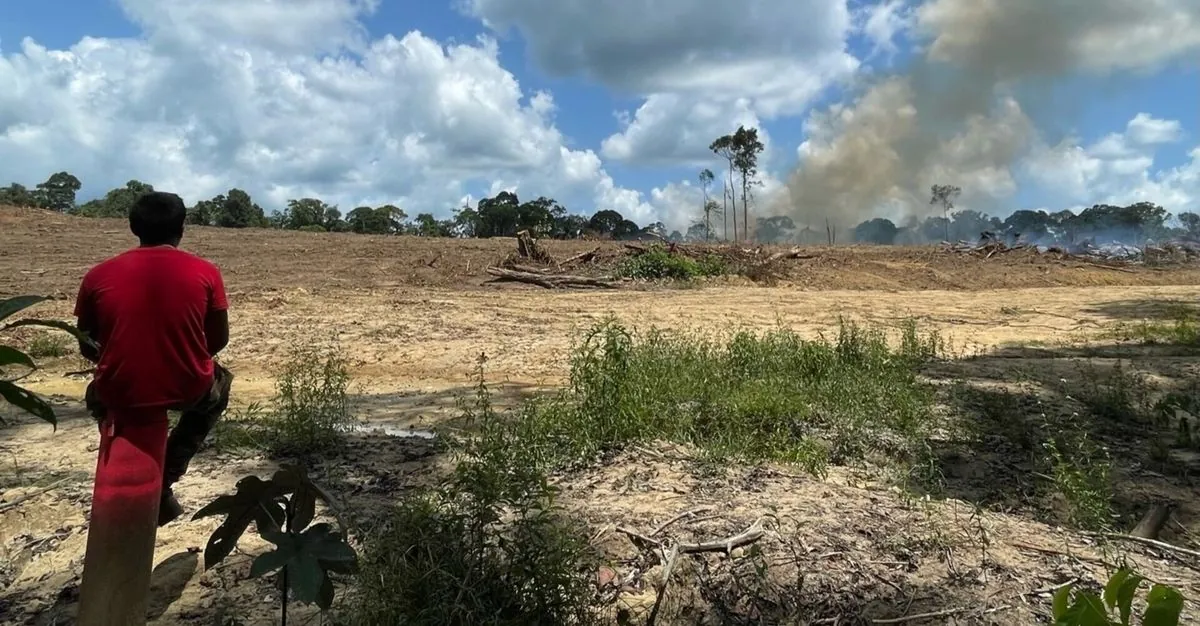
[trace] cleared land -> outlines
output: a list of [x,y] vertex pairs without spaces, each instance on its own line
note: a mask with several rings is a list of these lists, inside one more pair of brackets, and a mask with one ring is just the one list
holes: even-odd
[[[791,466],[748,466],[715,473],[687,447],[663,443],[636,447],[588,468],[557,477],[565,507],[587,523],[620,580],[643,570],[619,595],[640,623],[655,597],[652,582],[657,568],[614,525],[647,532],[680,513],[706,505],[715,510],[671,526],[685,540],[705,541],[738,533],[767,512],[777,516],[761,546],[771,564],[760,588],[746,589],[749,560],[717,556],[687,562],[672,583],[677,624],[713,620],[721,602],[765,615],[766,605],[746,609],[745,596],[795,603],[811,619],[842,617],[842,624],[949,610],[966,623],[1031,624],[1049,611],[1049,588],[1075,578],[1094,586],[1119,552],[1150,578],[1180,587],[1193,614],[1200,594],[1199,561],[1120,543],[1101,549],[1093,537],[1056,528],[1054,511],[1070,508],[1071,499],[1047,489],[1014,441],[1029,434],[1025,421],[1082,412],[1117,362],[1158,391],[1186,389],[1197,373],[1194,346],[1145,345],[1115,337],[1146,320],[1168,324],[1200,295],[1200,268],[1117,268],[1017,253],[984,260],[933,249],[813,248],[813,258],[790,261],[781,283],[763,287],[742,279],[715,279],[694,287],[634,286],[617,291],[548,291],[526,286],[490,285],[484,269],[515,251],[514,240],[457,241],[195,228],[184,245],[222,265],[232,303],[233,338],[224,362],[237,374],[234,403],[241,407],[272,398],[275,370],[294,341],[336,341],[352,361],[361,417],[372,424],[410,428],[459,427],[455,398],[471,390],[480,353],[487,355],[486,378],[502,406],[564,383],[571,347],[585,329],[611,315],[631,326],[688,329],[711,334],[786,328],[808,339],[836,332],[839,316],[898,331],[907,319],[944,334],[957,358],[930,363],[921,373],[943,390],[938,410],[974,423],[970,436],[946,436],[932,442],[946,489],[927,503],[898,492],[879,472],[836,466],[821,480]],[[57,432],[23,417],[0,432],[0,623],[53,623],[72,613],[81,565],[96,439],[94,427],[81,409],[83,363],[70,356],[51,358],[26,383],[59,401],[63,420]],[[132,243],[124,224],[0,208],[0,297],[39,292],[60,298],[34,310],[40,316],[69,319],[71,299],[84,270]],[[262,543],[247,534],[239,553],[214,571],[203,572],[192,549],[203,547],[215,521],[177,522],[160,530],[154,593],[155,624],[273,623],[269,581],[242,581]],[[1128,445],[1112,448],[1115,516],[1126,527],[1159,499],[1177,507],[1163,540],[1187,547],[1200,529],[1200,500],[1189,476],[1196,472],[1191,445],[1150,450],[1150,435],[1135,430],[1112,439]],[[425,439],[353,434],[350,449],[320,461],[316,471],[336,483],[357,516],[369,517],[444,470],[444,456]],[[184,506],[192,512],[248,474],[267,475],[276,462],[264,456],[213,449],[202,452],[177,490]],[[558,259],[595,248],[597,242],[547,242]],[[687,604],[710,607],[709,614],[687,613]],[[621,245],[608,243],[601,247],[616,258]],[[16,336],[26,346],[38,336],[28,333]]]

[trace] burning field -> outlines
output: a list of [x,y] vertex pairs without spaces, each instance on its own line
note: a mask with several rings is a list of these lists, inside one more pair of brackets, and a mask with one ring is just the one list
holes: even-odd
[[[1145,248],[1133,259],[1081,249],[1050,250],[996,240],[941,247],[837,246],[806,249],[576,242],[468,241],[197,228],[184,245],[222,265],[231,297],[232,342],[223,362],[236,374],[233,408],[176,490],[189,515],[159,530],[152,590],[152,624],[271,624],[280,619],[276,576],[249,577],[252,561],[270,547],[251,527],[225,562],[206,570],[201,554],[219,519],[189,517],[248,474],[268,478],[283,462],[299,462],[338,499],[340,517],[359,556],[360,575],[339,577],[330,622],[351,624],[470,623],[510,614],[512,623],[827,623],[1048,623],[1054,593],[1067,585],[1097,591],[1121,563],[1183,594],[1185,616],[1197,614],[1200,502],[1191,480],[1198,463],[1196,357],[1200,352],[1200,272],[1189,249]],[[56,335],[15,331],[14,343],[36,355],[40,367],[22,381],[54,402],[61,418],[58,430],[6,410],[0,436],[0,624],[68,623],[75,612],[97,436],[81,405],[84,365]],[[57,298],[31,311],[42,318],[67,319],[78,280],[90,265],[130,244],[122,224],[0,209],[0,297],[39,292]],[[290,619],[316,620],[317,608],[293,603]],[[687,279],[656,274],[682,267]],[[563,276],[605,283],[574,285]]]

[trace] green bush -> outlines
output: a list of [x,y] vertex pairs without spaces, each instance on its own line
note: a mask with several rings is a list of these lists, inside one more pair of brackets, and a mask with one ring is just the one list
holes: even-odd
[[686,280],[704,276],[715,276],[725,274],[728,270],[723,259],[715,255],[707,255],[698,261],[689,257],[671,254],[667,249],[655,247],[644,253],[623,260],[617,270],[617,275],[622,277],[646,280]]
[[347,360],[337,348],[321,348],[310,344],[294,345],[276,377],[276,394],[271,407],[264,415],[266,429],[272,450],[281,454],[308,454],[322,451],[340,443],[342,436],[354,422],[348,394],[350,379]]
[[539,464],[523,456],[526,441],[493,413],[482,385],[476,404],[467,414],[478,430],[475,437],[454,441],[456,471],[437,488],[409,495],[367,541],[361,561],[362,574],[348,610],[347,624],[370,626],[385,624],[457,625],[462,624],[513,625],[596,624],[592,608],[595,599],[591,583],[598,561],[582,527],[564,516],[554,505],[553,493]]

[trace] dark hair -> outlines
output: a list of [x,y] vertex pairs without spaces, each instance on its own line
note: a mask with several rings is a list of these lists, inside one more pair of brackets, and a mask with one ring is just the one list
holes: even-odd
[[129,213],[130,228],[134,235],[138,237],[143,245],[159,245],[176,243],[182,238],[186,216],[186,208],[182,199],[177,194],[156,191],[143,194],[136,200]]

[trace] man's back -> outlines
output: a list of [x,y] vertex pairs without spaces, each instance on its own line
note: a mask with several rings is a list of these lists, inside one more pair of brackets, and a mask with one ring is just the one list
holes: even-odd
[[102,402],[112,408],[162,408],[192,401],[204,394],[212,384],[213,365],[206,341],[205,322],[210,312],[226,310],[228,305],[220,271],[206,260],[166,245],[136,248],[97,265],[85,276],[76,305],[76,314],[81,323],[102,346],[95,376],[96,392]]

